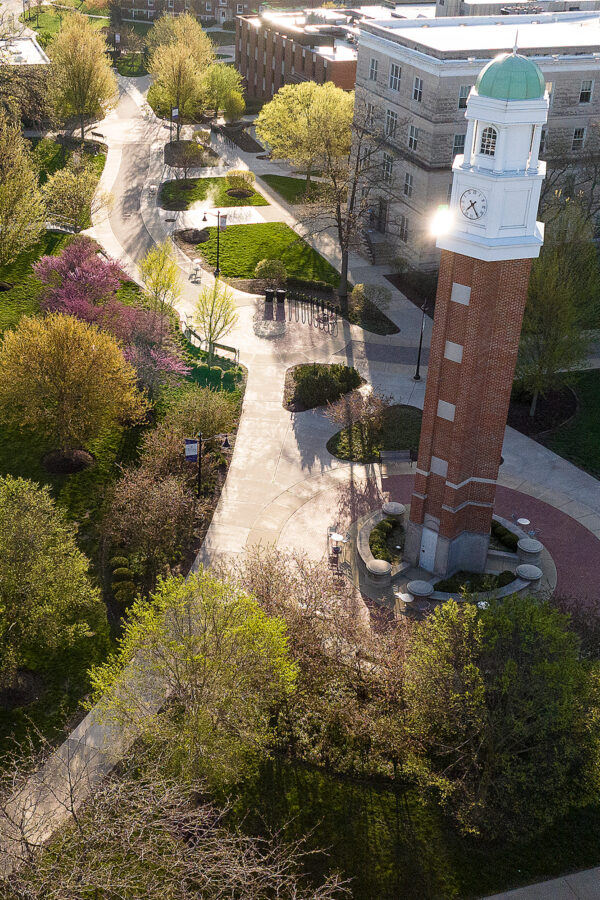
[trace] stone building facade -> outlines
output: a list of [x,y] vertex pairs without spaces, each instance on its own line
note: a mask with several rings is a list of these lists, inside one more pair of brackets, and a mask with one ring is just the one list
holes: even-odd
[[385,167],[394,183],[394,196],[375,217],[373,227],[379,231],[379,238],[412,268],[425,272],[438,270],[440,256],[429,225],[437,208],[449,202],[451,187],[451,168],[454,157],[463,151],[467,125],[465,117],[467,98],[480,68],[499,53],[510,49],[518,38],[519,53],[535,60],[544,74],[550,98],[549,120],[541,135],[541,157],[549,162],[546,190],[553,190],[570,178],[584,195],[594,193],[589,185],[600,176],[600,143],[598,135],[600,116],[600,17],[594,13],[570,12],[532,16],[469,17],[403,21],[361,22],[356,77],[357,104],[372,109],[385,134]]

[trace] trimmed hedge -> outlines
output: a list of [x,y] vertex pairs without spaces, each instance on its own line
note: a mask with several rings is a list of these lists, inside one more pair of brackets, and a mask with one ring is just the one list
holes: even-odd
[[132,577],[132,573],[128,567],[119,567],[114,570],[112,574],[112,578],[113,582],[118,582],[129,581]]
[[519,537],[495,520],[492,520],[491,531],[493,537],[507,549],[511,552],[517,552]]
[[314,364],[299,365],[294,371],[293,375],[295,386],[293,399],[307,409],[323,405],[328,402],[333,402],[343,395],[360,386],[362,379],[356,369],[342,364]]
[[109,565],[111,569],[115,570],[119,568],[129,568],[129,561],[126,557],[122,556],[115,556],[109,560]]

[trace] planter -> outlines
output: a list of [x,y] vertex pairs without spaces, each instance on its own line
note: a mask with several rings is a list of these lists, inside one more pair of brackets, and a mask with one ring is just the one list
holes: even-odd
[[247,199],[253,196],[255,192],[253,189],[235,189],[231,188],[226,190],[227,195],[237,199]]

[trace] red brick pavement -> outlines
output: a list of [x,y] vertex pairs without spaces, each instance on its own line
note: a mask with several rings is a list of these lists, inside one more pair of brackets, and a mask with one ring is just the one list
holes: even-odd
[[[555,595],[578,600],[586,604],[600,605],[600,541],[582,525],[563,512],[540,500],[509,488],[498,486],[496,496],[495,513],[510,520],[513,513],[530,519],[533,528],[539,531],[539,538],[550,552],[557,568],[558,581]],[[391,499],[404,503],[410,502],[415,476],[409,475],[387,477],[383,484],[384,491],[389,491]]]

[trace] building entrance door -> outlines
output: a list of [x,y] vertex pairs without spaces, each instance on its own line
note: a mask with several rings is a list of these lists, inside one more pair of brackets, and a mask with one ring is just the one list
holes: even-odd
[[435,561],[436,548],[437,548],[438,533],[423,526],[420,559],[420,564],[422,568],[429,572],[433,572]]

